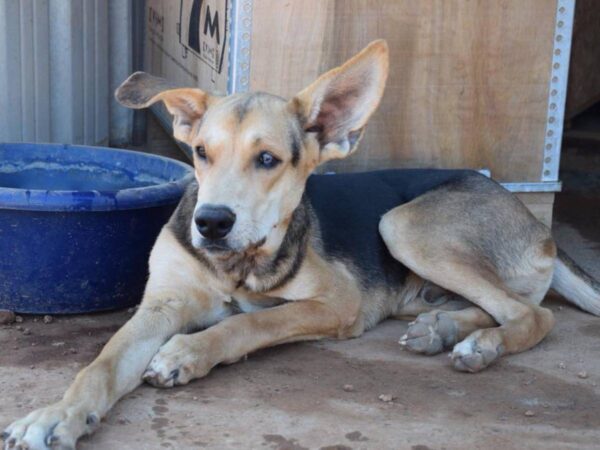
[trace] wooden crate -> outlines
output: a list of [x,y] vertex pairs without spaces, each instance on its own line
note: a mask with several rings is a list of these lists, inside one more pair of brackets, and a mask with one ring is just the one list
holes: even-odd
[[[381,37],[387,39],[391,55],[390,76],[382,104],[370,122],[359,152],[346,160],[332,162],[326,170],[353,171],[395,167],[432,167],[488,169],[493,177],[515,192],[542,193],[535,196],[537,214],[547,220],[551,215],[553,192],[559,189],[558,171],[574,2],[570,0],[248,0],[181,0],[178,12],[169,0],[147,0],[149,7],[163,15],[162,31],[158,35],[149,10],[147,67],[151,72],[180,82],[196,84],[205,89],[231,93],[249,90],[263,90],[289,97],[311,82],[321,73],[343,62],[372,40]],[[227,38],[219,42],[227,56],[219,69],[188,50],[190,9],[199,4],[205,9],[198,12],[200,40],[217,47],[214,34],[215,12],[219,10]]]

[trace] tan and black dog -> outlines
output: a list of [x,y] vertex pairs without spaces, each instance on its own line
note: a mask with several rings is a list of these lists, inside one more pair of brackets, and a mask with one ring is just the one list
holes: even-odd
[[356,337],[387,317],[417,317],[399,343],[413,351],[432,354],[451,348],[455,369],[476,373],[504,354],[522,352],[540,342],[554,325],[552,311],[539,306],[550,286],[586,311],[600,315],[600,287],[557,250],[547,227],[535,219],[521,202],[492,180],[473,171],[397,170],[345,175],[310,175],[316,167],[329,160],[349,156],[356,148],[368,120],[381,100],[388,71],[387,43],[377,40],[342,66],[328,72],[289,101],[268,93],[252,93],[217,98],[195,88],[175,88],[145,73],[134,73],[116,92],[117,99],[128,107],[143,108],[162,100],[174,117],[174,136],[193,147],[196,178],[156,242],[150,258],[150,275],[140,308],[88,367],[81,371],[60,402],[34,412],[9,426],[3,436],[7,448],[74,448],[79,437],[92,431],[116,401],[145,381],[162,388],[182,384],[205,375],[219,363],[231,363],[260,348],[300,340]]

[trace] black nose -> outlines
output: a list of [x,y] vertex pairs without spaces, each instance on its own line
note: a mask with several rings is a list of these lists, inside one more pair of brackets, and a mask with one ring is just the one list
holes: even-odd
[[201,235],[207,239],[215,240],[218,239],[223,239],[232,229],[236,219],[236,216],[232,210],[224,206],[204,205],[198,210],[195,217],[195,221],[197,228]]

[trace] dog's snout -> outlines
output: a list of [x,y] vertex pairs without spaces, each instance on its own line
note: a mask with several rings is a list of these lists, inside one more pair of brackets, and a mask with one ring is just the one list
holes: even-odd
[[198,230],[204,238],[213,240],[225,238],[232,229],[236,219],[235,213],[229,208],[224,206],[204,205],[197,212],[195,218],[195,222]]

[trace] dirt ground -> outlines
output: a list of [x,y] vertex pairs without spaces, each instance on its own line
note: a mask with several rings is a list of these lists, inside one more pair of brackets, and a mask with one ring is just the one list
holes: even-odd
[[[408,327],[405,322],[387,321],[360,338],[351,341],[292,344],[251,354],[246,361],[214,369],[208,377],[176,389],[160,390],[145,385],[129,395],[113,409],[94,436],[82,439],[81,449],[223,449],[234,448],[292,450],[315,449],[512,449],[535,448],[546,449],[599,448],[600,440],[600,319],[580,311],[555,298],[546,302],[554,310],[558,325],[542,343],[527,353],[506,357],[479,375],[464,374],[452,370],[445,354],[432,357],[414,355],[402,350],[396,342]],[[79,369],[92,360],[106,341],[132,313],[124,311],[71,317],[56,317],[47,325],[39,317],[25,316],[23,323],[0,327],[0,427],[36,408],[58,400]],[[574,163],[565,167],[565,178],[574,185],[557,198],[554,232],[561,246],[596,277],[600,277],[600,190],[577,170],[590,164],[578,164],[578,152]],[[393,396],[391,403],[380,400],[379,395]],[[352,390],[343,389],[350,383]]]

